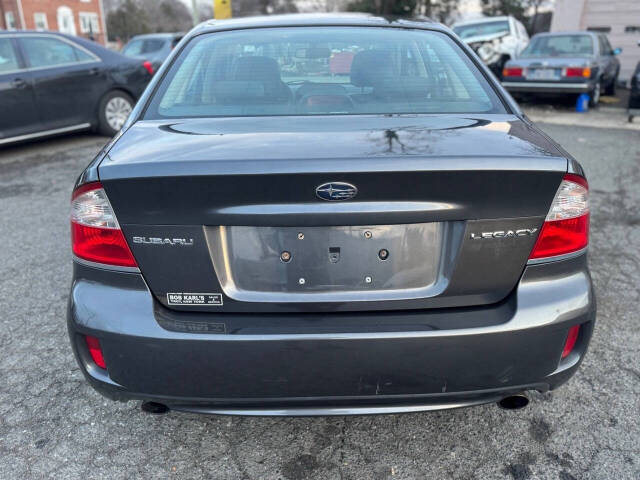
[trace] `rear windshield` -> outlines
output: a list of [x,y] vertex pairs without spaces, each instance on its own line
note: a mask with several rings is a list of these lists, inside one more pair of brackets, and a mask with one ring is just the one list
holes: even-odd
[[386,28],[328,27],[255,29],[207,34],[194,38],[180,55],[162,81],[145,114],[146,119],[183,117],[279,115],[426,113],[504,113],[504,108],[494,92],[464,52],[445,34],[430,31]]
[[500,34],[509,33],[510,29],[508,21],[504,20],[505,21],[496,21],[468,24],[454,27],[453,29],[461,38],[465,39],[480,36],[495,35]]
[[136,40],[133,40],[126,45],[122,51],[123,54],[129,56],[134,56],[151,53],[158,51],[164,47],[165,40],[161,39],[140,39]]
[[543,36],[534,37],[531,42],[520,55],[522,57],[587,57],[593,55],[594,51],[592,37],[589,35],[547,35]]

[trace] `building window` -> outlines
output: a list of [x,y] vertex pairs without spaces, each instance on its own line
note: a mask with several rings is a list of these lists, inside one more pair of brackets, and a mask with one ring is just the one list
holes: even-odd
[[595,27],[587,27],[587,31],[605,33],[610,33],[611,31],[611,27],[609,26],[599,26]]
[[62,6],[57,9],[57,17],[58,29],[60,32],[72,35],[76,35],[76,31],[73,12],[70,8],[65,6]]
[[626,26],[624,31],[626,32],[624,33],[640,33],[640,25],[635,25],[633,26]]
[[100,32],[98,14],[96,13],[80,12],[79,15],[80,23],[80,27],[81,33],[90,34],[96,34]]
[[48,30],[48,25],[46,13],[41,12],[37,12],[35,13],[34,14],[34,19],[35,29],[38,30]]
[[5,23],[8,31],[9,30],[16,30],[16,26],[14,14],[12,11],[8,11],[6,12],[5,13]]

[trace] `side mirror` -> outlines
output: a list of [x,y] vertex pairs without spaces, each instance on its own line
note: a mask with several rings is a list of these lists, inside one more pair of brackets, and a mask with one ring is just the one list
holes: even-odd
[[613,50],[613,55],[618,55],[622,53],[622,48],[618,47]]

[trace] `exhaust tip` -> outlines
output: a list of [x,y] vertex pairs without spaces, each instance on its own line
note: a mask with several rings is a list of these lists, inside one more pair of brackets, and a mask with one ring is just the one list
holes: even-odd
[[169,407],[166,405],[161,403],[149,401],[146,401],[141,403],[141,409],[143,412],[155,415],[160,415],[165,414],[169,412]]
[[517,410],[521,409],[525,407],[529,404],[529,399],[525,394],[521,393],[505,397],[498,401],[498,406],[503,409],[510,410]]

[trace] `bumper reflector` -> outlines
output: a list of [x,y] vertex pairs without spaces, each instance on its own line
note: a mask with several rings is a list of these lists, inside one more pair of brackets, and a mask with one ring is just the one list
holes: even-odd
[[575,325],[570,328],[563,350],[561,357],[563,359],[567,357],[573,350],[579,335],[580,325]]
[[97,338],[90,336],[85,336],[86,341],[90,355],[95,364],[102,369],[106,369],[106,364],[103,355],[99,340]]

